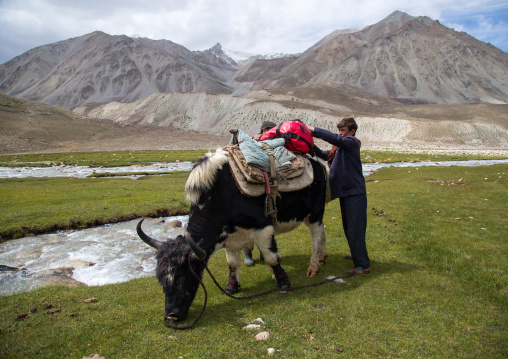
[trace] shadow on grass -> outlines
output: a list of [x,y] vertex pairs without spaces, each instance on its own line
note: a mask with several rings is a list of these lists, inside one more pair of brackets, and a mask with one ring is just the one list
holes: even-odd
[[[267,304],[275,306],[280,305],[282,301],[286,307],[298,303],[303,299],[309,298],[309,306],[318,301],[323,297],[329,296],[331,291],[340,292],[354,292],[358,287],[369,284],[372,280],[390,273],[408,274],[413,271],[418,270],[418,266],[397,261],[385,262],[371,261],[372,267],[370,274],[347,276],[347,270],[353,268],[353,262],[340,255],[328,255],[325,265],[321,266],[318,275],[311,277],[306,277],[306,272],[309,265],[310,255],[290,255],[282,258],[281,264],[288,273],[292,288],[325,281],[330,276],[342,277],[346,284],[340,284],[333,281],[316,286],[295,289],[281,295],[277,290],[254,298],[239,299],[229,298],[217,288],[210,278],[209,274],[205,270],[204,279],[208,297],[208,304],[202,318],[195,326],[200,327],[221,327],[235,323],[239,325],[246,324],[241,312],[250,308],[265,309]],[[241,280],[243,285],[234,297],[247,297],[259,293],[276,289],[276,281],[272,279],[272,270],[262,261],[255,259],[255,267],[241,267]],[[195,300],[189,311],[188,318],[179,325],[191,324],[202,310],[203,302],[201,295],[199,300]],[[218,277],[210,267],[210,269],[223,289],[227,282],[227,277]],[[253,282],[249,272],[255,277],[264,279]],[[223,265],[227,266],[225,260]],[[198,290],[202,292],[202,287]]]

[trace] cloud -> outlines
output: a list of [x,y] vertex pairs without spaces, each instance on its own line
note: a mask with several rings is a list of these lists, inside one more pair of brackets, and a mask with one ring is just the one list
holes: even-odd
[[375,0],[323,0],[316,2],[297,0],[185,0],[157,0],[148,2],[133,0],[72,0],[2,0],[0,4],[0,62],[4,62],[32,48],[86,34],[98,30],[114,35],[136,35],[153,39],[166,39],[182,45],[191,50],[205,50],[219,41],[231,49],[252,52],[282,52],[293,53],[302,52],[336,29],[359,28],[376,23],[397,9],[413,16],[428,16],[460,31],[465,31],[482,40],[491,42],[506,51],[508,47],[506,43],[507,26],[503,18],[508,18],[508,4],[503,0],[430,0],[419,2],[409,2],[405,0],[387,0],[382,2]]

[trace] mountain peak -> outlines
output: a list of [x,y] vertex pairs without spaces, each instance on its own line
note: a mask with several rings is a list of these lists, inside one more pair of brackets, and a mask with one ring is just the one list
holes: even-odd
[[397,23],[401,25],[405,23],[414,19],[414,17],[404,12],[397,10],[392,13],[379,22],[380,23],[393,22]]
[[213,52],[214,51],[222,51],[222,46],[219,41],[218,43],[214,45],[214,46],[209,49],[209,50]]

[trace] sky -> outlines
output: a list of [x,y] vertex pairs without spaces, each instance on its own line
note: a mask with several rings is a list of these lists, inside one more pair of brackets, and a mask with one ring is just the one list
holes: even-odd
[[463,31],[484,42],[488,42],[508,53],[508,0],[431,0],[419,1],[397,0],[235,0],[0,0],[0,65],[33,48],[83,35],[99,30],[111,35],[141,36],[155,40],[166,39],[181,45],[192,51],[209,49],[219,42],[227,49],[252,53],[301,53],[335,30],[346,29],[358,29],[378,22],[397,10],[402,11],[412,16],[427,16],[456,31]]

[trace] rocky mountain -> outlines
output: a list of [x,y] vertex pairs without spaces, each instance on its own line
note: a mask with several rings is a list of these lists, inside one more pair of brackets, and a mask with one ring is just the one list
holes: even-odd
[[212,51],[192,52],[179,45],[167,40],[152,40],[145,38],[132,38],[125,36],[111,36],[99,31],[83,36],[32,49],[0,66],[0,92],[37,101],[69,108],[75,107],[84,103],[118,101],[130,102],[160,92],[198,92],[231,93],[232,89],[228,84],[236,70],[234,61],[229,62],[215,55]]
[[286,58],[269,61],[258,60],[247,65],[235,74],[235,80],[251,89],[288,88],[311,83],[333,83],[335,88],[347,84],[356,86],[373,93],[409,103],[508,103],[508,54],[463,32],[457,32],[427,17],[413,17],[401,12],[397,11],[378,23],[359,30],[339,30],[329,35],[303,53],[301,57]]
[[131,102],[143,99],[155,93],[202,93],[244,95],[251,91],[264,89],[293,88],[304,85],[324,84],[333,89],[352,89],[363,91],[368,97],[381,96],[403,103],[416,104],[508,103],[508,54],[490,45],[477,40],[465,33],[457,32],[427,17],[413,17],[397,11],[376,24],[357,30],[338,30],[332,33],[301,54],[264,57],[242,55],[226,50],[219,44],[205,51],[191,51],[168,40],[152,40],[145,38],[109,35],[97,32],[32,49],[0,66],[0,92],[70,109],[88,103]]

